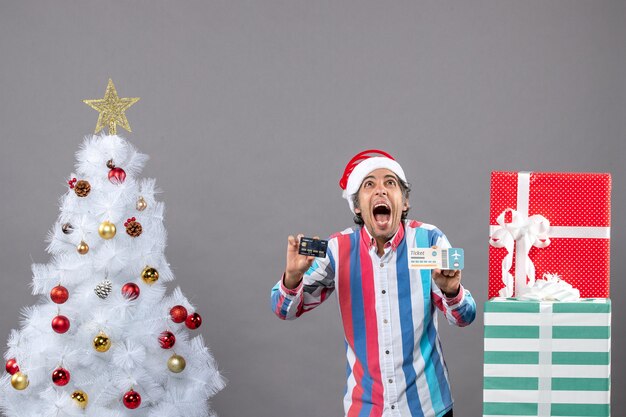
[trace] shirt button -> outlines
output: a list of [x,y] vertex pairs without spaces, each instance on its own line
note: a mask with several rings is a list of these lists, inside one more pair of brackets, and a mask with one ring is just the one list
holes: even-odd
[[385,318],[383,321],[384,324],[387,324],[388,322],[387,318],[386,320]]
[[388,354],[391,352],[388,350],[386,350],[385,353]]
[[391,405],[391,409],[395,409],[395,405]]
[[384,263],[380,263],[379,267],[380,266],[382,269],[384,267]]
[[382,294],[386,294],[386,290],[382,290]]
[[393,379],[389,379],[388,381],[389,383],[393,383]]

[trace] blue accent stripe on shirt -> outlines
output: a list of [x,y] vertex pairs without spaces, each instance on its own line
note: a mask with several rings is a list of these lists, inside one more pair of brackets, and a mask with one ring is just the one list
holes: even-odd
[[460,307],[457,311],[459,311],[461,315],[461,320],[465,323],[470,323],[474,320],[476,315],[476,311],[475,307],[471,307],[475,305],[475,303],[472,296],[470,292],[466,290],[463,291],[465,292],[464,296],[466,299],[466,303]]
[[436,347],[437,340],[436,339],[436,330],[434,325],[434,321],[431,321],[428,326],[427,332],[429,344],[432,349],[432,362],[434,366],[434,371],[436,375],[436,379],[439,390],[440,398],[439,398],[441,402],[437,401],[437,405],[436,410],[444,409],[445,405],[451,404],[452,400],[450,391],[444,371],[442,360]]
[[[352,372],[352,369],[348,360],[346,360],[346,383],[344,391],[344,396],[347,394],[348,390],[348,383],[350,376]],[[344,344],[346,353],[346,357],[347,357],[348,351],[348,342],[344,339]]]
[[[420,341],[420,351],[425,364],[425,374],[434,410],[439,410],[443,408],[439,386],[437,379],[437,375],[433,366],[433,360],[432,355],[433,347],[430,342],[425,328]],[[431,270],[421,270],[420,275],[422,286],[424,306],[424,324],[433,322],[432,302],[431,297]],[[432,239],[435,235],[432,230],[418,229],[417,228],[415,238],[416,247],[431,247]]]
[[369,416],[372,404],[372,382],[367,365],[366,335],[364,302],[363,298],[361,280],[360,251],[360,233],[353,233],[350,237],[351,248],[350,253],[350,287],[352,306],[352,319],[354,339],[355,360],[361,363],[363,370],[363,376],[362,381],[356,381],[363,388],[362,407],[358,417],[365,417]]
[[305,273],[304,275],[307,276],[314,274],[319,267],[319,264],[317,259],[316,257],[313,261],[313,262],[309,268]]
[[429,247],[432,246],[437,245],[437,243],[438,239],[444,236],[443,233],[438,229],[436,228],[429,231],[429,239],[430,243]]
[[[279,291],[280,281],[272,288],[271,293],[271,305],[272,311],[275,311],[279,300],[281,296],[281,292]],[[285,297],[283,304],[280,307],[280,313],[283,318],[286,317],[288,309],[292,301]]]
[[402,337],[403,360],[402,369],[405,376],[407,391],[406,390],[407,401],[413,417],[423,417],[422,409],[416,382],[417,376],[413,365],[414,359],[413,353],[415,344],[414,335],[414,329],[411,299],[410,276],[408,268],[408,261],[406,253],[406,239],[402,239],[397,251],[396,269],[398,293],[398,299],[401,331]]
[[333,271],[336,271],[335,265],[335,261],[333,255],[332,256],[332,252],[328,247],[326,252],[329,259],[330,265]]
[[[271,305],[271,309],[273,312],[276,311],[281,294],[279,290],[280,282],[278,282],[271,290],[271,299],[270,297]],[[280,312],[283,318],[287,313],[287,309],[289,305],[290,301],[286,299],[281,306]]]

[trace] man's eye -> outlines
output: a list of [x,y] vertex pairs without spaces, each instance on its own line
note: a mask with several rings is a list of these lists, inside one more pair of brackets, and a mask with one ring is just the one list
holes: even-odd
[[368,188],[372,186],[373,184],[373,182],[369,181],[368,181],[364,183],[364,188]]
[[397,183],[393,180],[389,180],[388,179],[387,184],[391,186],[395,186],[396,184]]

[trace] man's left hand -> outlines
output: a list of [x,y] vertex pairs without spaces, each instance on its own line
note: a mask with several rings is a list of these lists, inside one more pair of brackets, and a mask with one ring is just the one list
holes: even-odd
[[448,270],[432,269],[432,278],[436,285],[439,287],[446,297],[451,298],[455,297],[459,293],[460,287],[461,275],[462,275],[460,270]]

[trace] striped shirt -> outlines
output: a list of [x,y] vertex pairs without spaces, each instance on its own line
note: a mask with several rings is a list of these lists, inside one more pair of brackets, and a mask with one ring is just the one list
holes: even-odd
[[351,228],[330,237],[326,258],[316,258],[297,289],[285,288],[282,278],[272,289],[271,302],[274,313],[281,319],[294,319],[322,303],[336,289],[344,329],[347,360],[347,385],[344,400],[346,417],[418,417],[441,417],[453,407],[447,370],[438,336],[436,308],[440,310],[451,324],[464,327],[474,321],[476,310],[475,303],[470,293],[462,287],[455,298],[446,298],[432,280],[430,270],[414,270],[408,268],[408,249],[414,247],[432,247],[449,248],[450,244],[444,234],[434,226],[414,221],[405,221],[393,238],[385,244],[383,256],[378,257],[375,241],[364,227]]

